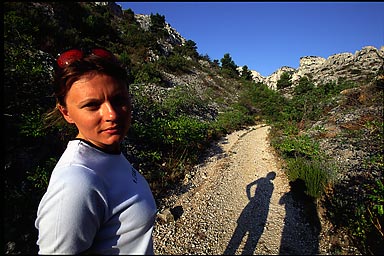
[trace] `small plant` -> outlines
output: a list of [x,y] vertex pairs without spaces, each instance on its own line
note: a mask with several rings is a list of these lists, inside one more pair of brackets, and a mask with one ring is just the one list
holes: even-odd
[[134,75],[134,83],[140,84],[141,83],[160,83],[162,79],[159,71],[153,63],[148,63],[143,65],[139,68],[136,68]]
[[287,174],[290,181],[293,181],[297,179],[300,179],[304,181],[307,189],[306,194],[315,198],[320,198],[326,186],[331,182],[333,174],[335,170],[334,166],[328,162],[322,159],[318,158],[309,160],[302,157],[296,158],[291,158],[287,160]]
[[382,180],[377,180],[376,183],[365,185],[365,189],[368,191],[367,193],[365,202],[356,206],[353,217],[349,217],[349,227],[351,228],[351,232],[355,238],[362,251],[367,254],[374,254],[381,251],[384,245],[384,197],[384,186]]
[[283,89],[291,86],[292,84],[292,80],[291,82],[292,77],[290,73],[288,72],[283,72],[281,76],[280,75],[280,79],[277,82],[277,89]]
[[218,117],[216,122],[212,125],[225,133],[228,133],[238,129],[242,127],[247,124],[251,124],[255,121],[253,121],[253,117],[249,115],[247,115],[247,110],[244,108],[246,107],[238,106],[237,107],[229,111],[221,113]]
[[49,158],[43,165],[38,165],[35,170],[28,173],[28,175],[27,179],[33,183],[34,187],[42,191],[46,191],[45,190],[48,186],[49,180],[52,172],[57,162],[57,159],[53,158]]
[[313,129],[318,132],[324,132],[327,130],[323,127],[325,126],[320,125],[318,125],[313,128]]
[[371,199],[370,204],[370,208],[368,208],[368,211],[370,216],[369,218],[371,222],[377,231],[378,231],[382,238],[384,238],[384,227],[383,223],[384,211],[384,186],[382,181],[381,180],[377,180],[375,185],[377,186],[371,188],[372,192],[367,196]]
[[300,79],[298,85],[297,84],[294,88],[294,94],[296,95],[300,95],[305,94],[312,91],[315,87],[315,86],[307,77],[303,77],[301,78]]
[[274,140],[273,144],[286,158],[301,157],[311,159],[319,155],[320,150],[318,142],[314,141],[309,135],[303,135],[299,136],[291,136],[283,138],[284,139]]
[[22,119],[22,123],[20,129],[20,134],[22,134],[28,137],[40,137],[45,136],[45,133],[44,128],[42,124],[42,119],[41,114],[33,110],[31,114],[21,114]]
[[290,123],[288,123],[288,124],[284,126],[283,135],[286,136],[298,135],[299,131],[298,127],[297,126],[297,125]]

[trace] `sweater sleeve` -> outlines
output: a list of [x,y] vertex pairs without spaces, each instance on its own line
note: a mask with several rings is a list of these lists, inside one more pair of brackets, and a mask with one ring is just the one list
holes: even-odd
[[39,206],[35,225],[39,232],[39,237],[37,243],[39,247],[39,254],[77,254],[85,251],[91,247],[97,231],[100,226],[103,222],[107,209],[107,204],[105,195],[103,191],[103,185],[100,179],[90,170],[81,166],[71,165],[58,170],[51,179],[48,189]]

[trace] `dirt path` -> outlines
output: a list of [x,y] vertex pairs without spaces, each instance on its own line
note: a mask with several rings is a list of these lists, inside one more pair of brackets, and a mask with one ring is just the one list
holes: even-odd
[[[269,127],[264,125],[258,125],[228,135],[224,140],[220,142],[216,151],[204,164],[197,166],[193,177],[185,182],[193,185],[186,193],[173,198],[172,211],[177,220],[164,223],[160,221],[156,224],[154,233],[155,253],[160,254],[288,254],[315,254],[319,253],[318,233],[304,216],[303,206],[294,200],[289,183],[269,145],[267,138]],[[310,209],[307,204],[306,211]]]

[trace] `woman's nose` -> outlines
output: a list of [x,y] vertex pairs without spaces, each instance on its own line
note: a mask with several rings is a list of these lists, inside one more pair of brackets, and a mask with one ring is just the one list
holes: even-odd
[[115,109],[112,104],[108,103],[105,103],[104,105],[103,112],[103,116],[106,121],[112,121],[116,120],[117,116],[117,113]]

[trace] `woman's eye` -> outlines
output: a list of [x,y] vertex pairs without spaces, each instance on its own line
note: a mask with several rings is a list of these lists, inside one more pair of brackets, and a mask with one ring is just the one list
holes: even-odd
[[91,102],[86,104],[85,103],[84,108],[93,109],[97,109],[99,106],[100,105],[96,102]]

